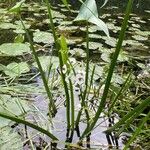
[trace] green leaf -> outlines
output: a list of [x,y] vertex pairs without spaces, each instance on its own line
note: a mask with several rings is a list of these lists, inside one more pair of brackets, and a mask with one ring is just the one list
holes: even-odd
[[52,34],[48,32],[38,31],[34,33],[33,32],[33,37],[34,35],[33,40],[38,43],[43,43],[48,44],[49,43],[53,43],[54,41]]
[[63,64],[67,64],[68,56],[68,50],[66,40],[64,36],[62,35],[60,38],[60,46],[61,46],[60,50],[62,58]]
[[9,10],[9,12],[18,13],[19,12],[22,5],[25,1],[26,0],[22,0],[19,2],[13,7]]
[[9,66],[8,64],[6,68],[8,69],[4,70],[5,74],[13,78],[15,77],[19,77],[22,73],[25,73],[30,71],[28,64],[25,62],[17,63],[13,62],[15,63],[10,63]]
[[30,48],[28,44],[18,43],[5,43],[1,45],[0,46],[0,55],[12,56],[16,56],[21,55],[24,53],[29,53],[30,52]]
[[0,23],[0,29],[15,29],[16,27],[17,26],[11,23],[9,23],[3,22],[5,23]]
[[24,36],[21,34],[20,34],[16,36],[14,40],[15,43],[23,43],[24,39]]
[[108,37],[109,37],[109,32],[107,26],[102,20],[98,18],[98,13],[96,4],[95,0],[86,0],[85,3],[83,3],[81,7],[78,15],[75,19],[74,21],[80,21],[84,20],[94,24],[98,26],[101,30],[103,30]]

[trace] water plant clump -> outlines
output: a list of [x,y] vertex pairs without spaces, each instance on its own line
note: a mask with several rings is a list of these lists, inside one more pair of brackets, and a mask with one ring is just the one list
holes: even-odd
[[[140,3],[135,4],[132,0],[128,0],[128,3],[121,2],[127,7],[124,13],[118,9],[122,6],[113,7],[109,1],[105,0],[103,4],[94,0],[78,1],[76,8],[79,10],[74,10],[74,3],[63,0],[57,4],[47,0],[30,2],[26,0],[22,0],[17,3],[11,0],[8,5],[4,0],[0,5],[0,44],[0,73],[0,132],[1,138],[0,145],[0,149],[5,149],[10,146],[13,149],[115,149],[142,149],[141,146],[145,149],[149,149],[149,125],[150,89],[149,85],[150,73],[149,42],[149,21],[146,16],[134,12],[136,7],[140,7]],[[101,16],[99,16],[99,10],[96,8],[100,8]],[[111,9],[112,13],[107,12]],[[5,142],[9,140],[9,144]]]

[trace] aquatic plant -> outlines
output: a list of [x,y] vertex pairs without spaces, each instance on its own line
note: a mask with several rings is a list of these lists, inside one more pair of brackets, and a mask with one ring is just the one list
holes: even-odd
[[[85,36],[86,40],[85,45],[86,57],[85,61],[87,62],[83,66],[82,70],[78,70],[74,64],[70,59],[68,54],[69,50],[68,47],[67,40],[63,34],[59,36],[55,27],[54,23],[52,7],[48,0],[45,0],[48,12],[50,25],[49,25],[52,31],[52,34],[45,32],[35,32],[33,40],[36,42],[49,43],[43,39],[38,38],[44,36],[47,41],[47,36],[51,36],[53,34],[54,44],[59,61],[59,65],[55,69],[57,68],[58,75],[60,80],[59,84],[64,90],[66,109],[66,120],[67,124],[66,131],[67,129],[66,147],[71,147],[70,142],[71,144],[75,131],[79,134],[78,130],[80,128],[79,124],[83,116],[87,125],[81,136],[79,135],[79,144],[82,144],[82,140],[86,137],[87,141],[87,147],[89,147],[88,143],[90,138],[91,133],[94,129],[103,111],[109,119],[114,110],[116,104],[121,96],[124,96],[124,94],[131,84],[132,71],[129,73],[121,87],[118,88],[116,93],[115,88],[111,84],[114,73],[115,68],[117,65],[117,60],[120,53],[122,52],[121,49],[123,42],[132,6],[133,0],[129,0],[127,5],[126,14],[123,21],[120,33],[115,52],[114,52],[112,57],[110,66],[108,68],[108,73],[107,78],[102,79],[103,85],[98,85],[98,89],[95,88],[93,84],[94,82],[94,77],[96,70],[96,65],[92,66],[91,70],[90,54],[90,50],[89,29],[90,23],[96,24],[105,34],[109,37],[108,29],[106,25],[102,20],[98,18],[98,13],[96,4],[94,0],[86,0],[85,2],[81,1],[82,5],[78,14],[78,15],[74,21],[85,21],[86,29],[86,34]],[[28,29],[23,21],[20,13],[22,4],[25,2],[23,0],[20,2],[9,11],[11,12],[15,12],[20,18],[23,27],[27,35],[30,45],[30,47],[38,67],[47,95],[49,99],[49,110],[48,114],[51,120],[57,112],[56,105],[54,100],[53,91],[53,85],[49,86],[49,78],[50,76],[53,84],[55,74],[52,71],[53,63],[50,56],[47,58],[51,60],[45,65],[48,69],[48,77],[46,77],[44,68],[38,55],[36,51]],[[108,135],[115,132],[115,138],[118,138],[121,133],[127,128],[129,128],[132,121],[139,117],[144,110],[148,107],[150,103],[150,99],[149,97],[139,103],[136,107],[131,110],[116,123],[109,128],[104,132]],[[20,123],[30,127],[46,135],[51,138],[53,143],[56,143],[60,140],[56,136],[47,130],[32,123],[28,121],[26,121],[24,117],[13,115],[9,113],[0,112],[0,116],[4,118],[9,119],[15,122],[20,124]],[[21,76],[21,74],[29,71],[28,67],[26,63],[15,63],[9,64],[6,68],[4,65],[0,65],[0,70],[3,70],[6,75],[8,74],[10,77],[15,78]],[[0,46],[0,51],[7,55],[10,55],[8,46],[12,46],[16,52],[12,55],[20,55],[30,50],[28,44],[13,43],[15,44],[4,44]],[[124,149],[127,149],[134,140],[138,135],[149,117],[149,113],[144,117],[142,118],[132,137],[129,140]],[[92,90],[93,97],[95,96],[98,100],[99,105],[95,107],[96,111],[90,112],[90,94]],[[75,95],[77,95],[80,103],[81,108],[78,109],[76,118],[75,111],[76,108],[75,103]],[[106,109],[107,99],[111,96],[110,104],[108,107],[108,112]],[[66,7],[70,9],[67,1],[62,0]],[[19,53],[16,49],[16,47],[21,47]],[[105,0],[103,7],[107,2],[107,0]],[[22,113],[27,113],[24,109]],[[43,59],[47,59],[44,56]],[[51,76],[52,72],[53,73],[52,78]],[[28,48],[23,48],[26,46]]]

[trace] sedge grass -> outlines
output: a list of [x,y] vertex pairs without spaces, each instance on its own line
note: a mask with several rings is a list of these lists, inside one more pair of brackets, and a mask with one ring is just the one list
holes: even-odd
[[30,44],[30,47],[34,56],[36,62],[38,66],[38,68],[40,72],[41,77],[46,91],[47,95],[49,99],[49,111],[50,109],[49,113],[52,114],[53,117],[56,113],[57,112],[55,104],[53,100],[51,92],[49,87],[48,84],[45,74],[42,67],[39,59],[35,49],[34,46],[34,45],[30,37],[29,33],[24,24],[20,15],[20,19],[23,27],[25,31]]
[[134,141],[136,138],[140,133],[142,129],[142,128],[146,122],[150,117],[150,111],[145,117],[144,116],[142,120],[141,118],[141,120],[138,127],[137,128],[130,138],[127,143],[123,149],[123,150],[127,150],[131,143],[134,142]]

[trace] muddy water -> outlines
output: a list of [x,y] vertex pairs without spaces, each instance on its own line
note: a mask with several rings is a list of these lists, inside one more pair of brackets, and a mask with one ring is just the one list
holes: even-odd
[[[57,112],[51,123],[48,118],[48,101],[45,97],[44,95],[37,95],[32,105],[36,107],[36,109],[39,111],[36,115],[36,112],[32,114],[29,115],[28,118],[31,121],[36,121],[38,124],[43,125],[51,131],[59,140],[57,144],[57,149],[63,149],[65,148],[66,136],[67,133],[66,128],[67,127],[66,120],[66,108],[64,105],[65,97],[58,97],[56,101],[57,111]],[[116,148],[122,149],[123,145],[121,138],[119,139],[115,139],[113,133],[111,135],[107,135],[103,133],[107,128],[107,127],[111,125],[109,119],[105,117],[104,118],[104,114],[102,114],[96,125],[96,127],[92,132],[89,143],[87,144],[86,139],[84,140],[83,141],[82,149],[86,149],[87,145],[88,145],[88,147],[96,149],[98,148],[107,149],[111,147]],[[41,141],[45,141],[46,143],[50,143],[50,142],[49,138],[42,136],[36,136],[33,141],[34,141],[36,146],[38,147],[42,147],[42,145],[40,145]],[[78,112],[80,108],[80,105],[78,93],[75,93],[75,119],[76,117]],[[72,144],[76,147],[77,147],[77,142],[79,142],[79,137],[78,133],[74,130],[74,135],[72,140]],[[80,136],[86,127],[86,121],[81,121],[79,125],[80,134]],[[34,134],[36,133],[31,129],[27,132],[32,135]],[[42,79],[38,78],[37,83],[38,83],[40,88],[41,84],[41,80]],[[26,146],[25,150],[28,150],[28,147]],[[115,119],[116,123],[117,119]]]

